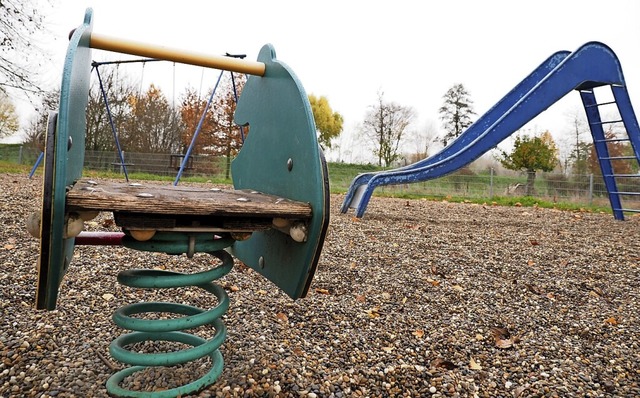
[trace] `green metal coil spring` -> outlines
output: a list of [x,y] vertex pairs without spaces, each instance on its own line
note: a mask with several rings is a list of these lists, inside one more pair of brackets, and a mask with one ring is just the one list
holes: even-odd
[[[196,286],[214,295],[219,302],[214,308],[206,310],[183,304],[163,302],[150,302],[130,304],[119,309],[113,315],[114,322],[120,327],[134,331],[116,338],[110,345],[110,353],[114,359],[133,366],[120,371],[110,377],[106,384],[107,391],[112,395],[120,397],[139,397],[170,398],[195,392],[214,383],[223,371],[223,359],[219,349],[226,337],[226,329],[221,319],[229,306],[229,298],[223,288],[213,282],[230,272],[233,266],[233,257],[223,249],[234,243],[230,237],[213,238],[212,234],[194,234],[164,233],[158,232],[151,241],[141,242],[126,238],[122,245],[139,250],[191,255],[195,252],[206,252],[216,257],[223,262],[212,270],[191,274],[149,269],[129,270],[118,273],[118,282],[129,287],[140,288],[174,288]],[[193,361],[207,356],[211,357],[211,369],[202,377],[190,383],[172,389],[152,392],[132,391],[119,386],[126,377],[150,367],[159,366],[173,366]],[[192,347],[174,352],[152,353],[141,353],[130,351],[126,346],[147,341],[157,341],[182,343]],[[215,335],[209,340],[182,331],[210,324],[215,328]],[[170,313],[182,316],[169,319],[143,319],[134,315],[150,313]]]

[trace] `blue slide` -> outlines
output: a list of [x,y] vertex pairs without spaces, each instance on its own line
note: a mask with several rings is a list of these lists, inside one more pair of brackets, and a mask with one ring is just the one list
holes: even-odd
[[[353,180],[344,200],[341,210],[344,214],[351,208],[356,208],[356,217],[362,217],[374,190],[377,186],[413,183],[438,178],[455,171],[469,164],[496,146],[542,112],[573,90],[591,90],[596,86],[611,85],[616,88],[625,87],[621,66],[616,56],[610,48],[600,42],[588,42],[572,53],[564,51],[555,53],[544,62],[448,146],[432,157],[401,168],[381,172],[360,174]],[[625,90],[616,96],[631,143],[638,155],[640,135],[636,118]]]

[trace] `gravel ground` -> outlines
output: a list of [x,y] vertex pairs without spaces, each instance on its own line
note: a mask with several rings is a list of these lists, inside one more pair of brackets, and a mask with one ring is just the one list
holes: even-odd
[[[640,243],[639,236],[640,216],[620,223],[610,215],[559,211],[548,209],[373,198],[364,219],[338,213],[343,196],[332,196],[331,226],[309,297],[294,302],[255,272],[240,265],[220,281],[231,297],[231,307],[224,319],[230,335],[221,350],[226,363],[220,380],[197,396],[342,397],[554,397],[640,397]],[[161,293],[134,291],[116,284],[116,273],[121,270],[145,266],[192,272],[212,266],[210,257],[198,256],[191,260],[112,247],[80,247],[63,283],[56,311],[34,311],[38,243],[23,228],[27,215],[39,208],[41,179],[12,174],[0,176],[0,397],[106,397],[105,381],[120,365],[109,358],[108,344],[123,332],[110,321],[114,309],[133,302],[152,299]],[[186,375],[203,371],[204,359],[183,368],[150,370],[126,381],[127,385],[163,389]],[[191,290],[166,293],[167,297],[181,297],[198,306],[214,306],[215,299]],[[113,229],[108,213],[87,224],[88,229]]]

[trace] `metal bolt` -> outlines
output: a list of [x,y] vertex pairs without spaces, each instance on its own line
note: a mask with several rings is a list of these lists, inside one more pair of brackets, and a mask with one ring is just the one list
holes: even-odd
[[238,200],[236,201],[243,202],[250,202],[250,199],[249,199],[245,197],[240,197],[236,199]]
[[287,167],[288,171],[292,171],[293,165],[293,161],[290,157],[287,162]]
[[149,198],[154,197],[154,195],[149,193],[140,193],[135,196],[139,197],[144,198]]
[[73,144],[73,141],[72,137],[68,137],[68,150],[70,150],[71,149]]
[[258,262],[259,267],[262,269],[264,269],[265,265],[265,261],[263,256],[260,256]]

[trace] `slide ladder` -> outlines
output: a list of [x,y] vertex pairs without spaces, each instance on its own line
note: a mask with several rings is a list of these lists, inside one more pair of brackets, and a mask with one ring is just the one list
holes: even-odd
[[[580,93],[593,139],[605,186],[608,192],[614,218],[623,221],[625,212],[640,213],[640,209],[624,206],[622,201],[632,202],[633,198],[640,200],[640,174],[627,171],[632,170],[637,170],[640,160],[640,131],[625,85],[613,84],[609,86],[613,95],[613,100],[600,102],[596,98],[595,87],[580,88]],[[621,122],[624,126],[627,136],[619,136],[605,133],[611,128]],[[614,150],[611,146],[629,143],[634,154],[620,154],[618,150]],[[616,112],[611,111],[612,107],[616,107]]]
[[605,180],[615,218],[622,220],[625,211],[620,202],[620,196],[629,196],[630,192],[618,190],[614,179],[630,178],[631,173],[614,175],[611,161],[623,160],[609,155],[603,126],[614,121],[602,121],[599,108],[605,105],[596,103],[593,88],[610,85],[618,109],[633,148],[635,159],[640,159],[640,129],[628,96],[619,60],[610,47],[598,42],[588,42],[572,53],[558,52],[544,62],[493,107],[458,137],[448,146],[434,156],[405,167],[373,173],[362,174],[355,177],[346,195],[341,208],[342,214],[354,207],[357,217],[362,217],[375,188],[379,186],[421,182],[441,177],[466,166],[496,146],[538,115],[572,91],[579,91],[584,102]]

